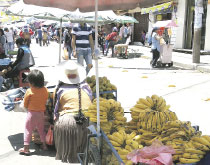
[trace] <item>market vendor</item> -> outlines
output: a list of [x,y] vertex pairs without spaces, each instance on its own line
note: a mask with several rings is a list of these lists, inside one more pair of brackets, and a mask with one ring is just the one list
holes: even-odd
[[[59,64],[58,71],[59,83],[55,91],[54,100],[54,118],[55,122],[54,129],[54,138],[56,151],[56,159],[63,161],[61,162],[77,163],[79,162],[77,158],[77,153],[81,153],[85,151],[87,141],[87,137],[88,129],[87,131],[88,121],[82,118],[82,114],[78,117],[74,116],[80,114],[78,109],[86,110],[91,104],[92,92],[89,86],[86,82],[86,71],[84,67],[78,63],[69,60]],[[81,120],[76,120],[79,118]]]
[[[16,42],[18,49],[18,54],[16,60],[3,72],[7,72],[5,76],[7,78],[13,78],[17,76],[21,70],[26,69],[34,65],[35,65],[34,59],[30,50],[28,47],[29,46],[24,45],[24,39],[22,38],[18,38],[16,41]],[[26,78],[26,75],[23,75],[23,78]]]
[[151,47],[153,56],[151,61],[150,63],[153,68],[157,67],[157,62],[160,56],[160,39],[162,38],[159,34],[159,28],[157,28],[155,27],[152,31],[151,35],[152,41],[152,45]]

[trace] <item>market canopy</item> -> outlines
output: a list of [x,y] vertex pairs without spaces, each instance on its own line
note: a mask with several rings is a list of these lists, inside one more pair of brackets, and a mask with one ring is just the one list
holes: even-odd
[[[61,9],[49,7],[40,7],[40,6],[25,4],[22,0],[20,1],[8,8],[6,13],[10,15],[15,15],[27,17],[33,16],[33,17],[41,19],[59,20],[64,16],[70,12],[62,9]],[[63,19],[65,20],[63,21],[69,21],[67,20]]]
[[[40,6],[53,7],[59,8],[71,11],[75,11],[78,7],[80,10],[80,11],[85,12],[94,11],[95,9],[95,0],[24,0],[25,3],[30,4],[36,5]],[[151,4],[153,4],[157,3],[157,0],[98,0],[98,9],[99,11],[110,10],[124,10],[133,9],[139,6],[140,7],[144,7],[151,6]]]
[[124,16],[118,16],[117,18],[117,22],[120,23],[124,24],[125,23],[139,23],[139,21],[137,21],[134,17],[130,16],[126,16],[122,15]]
[[142,8],[141,11],[142,14],[145,14],[157,12],[165,10],[172,8],[173,4],[173,2],[167,2],[169,3],[165,3],[151,7],[147,8]]
[[159,27],[157,28],[163,27],[167,28],[174,27],[178,27],[176,23],[172,20],[168,20],[164,21],[158,21],[152,26],[155,27]]

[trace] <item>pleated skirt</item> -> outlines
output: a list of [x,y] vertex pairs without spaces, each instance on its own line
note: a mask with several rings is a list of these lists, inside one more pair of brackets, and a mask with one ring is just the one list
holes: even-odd
[[88,131],[87,126],[88,128],[88,122],[86,122],[81,125],[76,124],[76,122],[72,114],[67,113],[62,116],[59,117],[54,126],[54,139],[56,151],[56,160],[60,160],[63,162],[74,163],[78,163],[77,153],[84,153],[87,143],[87,137]]

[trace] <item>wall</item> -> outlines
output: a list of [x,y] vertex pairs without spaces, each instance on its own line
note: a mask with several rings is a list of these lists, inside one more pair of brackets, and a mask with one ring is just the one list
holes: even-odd
[[210,25],[210,20],[209,22],[210,18],[210,4],[208,4],[207,9],[207,19],[205,19],[209,21],[206,21],[206,28],[207,26],[206,30],[205,41],[205,45],[204,50],[209,51],[210,51],[210,43],[209,45],[210,41],[210,27],[209,29]]
[[186,0],[178,0],[177,12],[176,14],[178,27],[176,29],[176,39],[174,47],[177,48],[184,48],[185,36],[184,38],[185,34],[184,36],[185,30],[185,26],[186,10]]

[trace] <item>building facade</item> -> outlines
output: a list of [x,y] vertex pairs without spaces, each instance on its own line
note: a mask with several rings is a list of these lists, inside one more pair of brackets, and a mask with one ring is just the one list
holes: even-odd
[[[177,27],[172,27],[171,29],[172,31],[171,42],[174,46],[174,48],[181,49],[192,49],[193,44],[194,30],[195,7],[195,0],[176,0],[168,2],[157,4],[148,8],[146,8],[142,9],[141,13],[136,14],[134,15],[136,19],[140,22],[139,25],[135,25],[134,28],[134,32],[135,36],[140,35],[140,31],[143,29],[147,31],[149,35],[150,34],[154,26],[154,25],[157,21],[172,20],[177,24]],[[203,12],[202,17],[201,41],[201,50],[203,50],[210,51],[210,45],[208,44],[210,41],[210,27],[210,20],[210,0],[203,0],[203,10],[200,12]],[[139,41],[137,36],[133,40],[135,41]],[[147,24],[146,22],[147,19]]]

